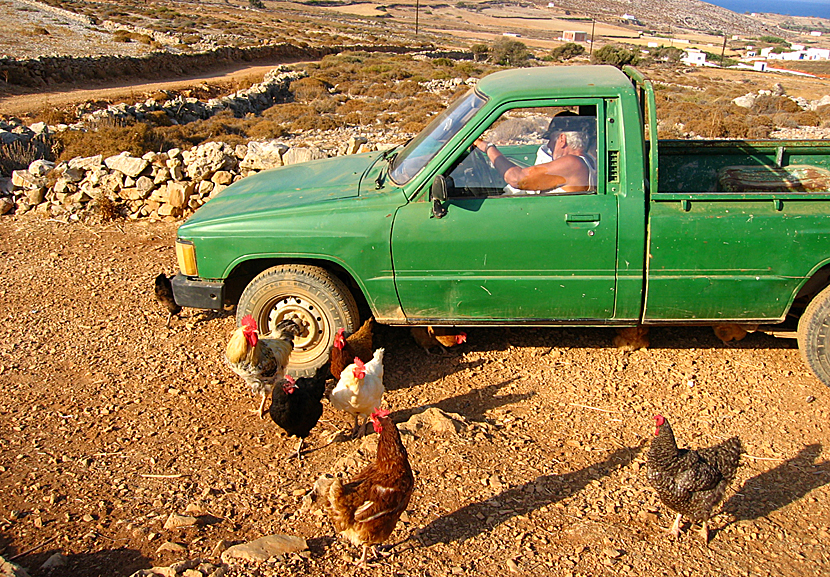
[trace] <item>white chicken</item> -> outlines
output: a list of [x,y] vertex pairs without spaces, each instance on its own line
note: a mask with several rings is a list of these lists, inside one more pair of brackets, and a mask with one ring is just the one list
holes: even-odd
[[368,418],[375,408],[379,407],[385,389],[383,383],[383,366],[382,362],[384,351],[383,347],[375,350],[372,359],[365,364],[358,358],[344,369],[338,382],[330,394],[329,400],[335,409],[346,412],[354,416],[353,436],[358,435],[358,418],[362,417],[363,421],[360,427],[360,434],[365,433],[365,426]]

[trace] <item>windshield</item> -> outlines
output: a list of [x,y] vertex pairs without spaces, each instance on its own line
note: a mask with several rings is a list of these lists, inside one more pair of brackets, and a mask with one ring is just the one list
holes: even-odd
[[402,185],[412,179],[465,124],[482,106],[486,102],[483,97],[471,90],[467,94],[453,102],[445,111],[432,120],[428,126],[416,137],[405,146],[393,159],[389,176],[395,184]]

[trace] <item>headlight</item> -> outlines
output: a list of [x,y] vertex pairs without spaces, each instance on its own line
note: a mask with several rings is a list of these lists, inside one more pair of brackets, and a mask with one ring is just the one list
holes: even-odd
[[196,260],[195,247],[191,242],[177,239],[176,244],[176,254],[179,268],[182,274],[189,276],[198,276]]

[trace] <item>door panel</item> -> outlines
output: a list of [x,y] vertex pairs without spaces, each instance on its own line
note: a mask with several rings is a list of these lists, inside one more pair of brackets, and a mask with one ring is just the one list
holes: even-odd
[[426,202],[409,203],[398,210],[393,228],[392,247],[397,289],[407,319],[478,320],[546,320],[607,319],[613,316],[615,296],[616,222],[616,197],[596,194],[529,196],[449,199],[445,204],[448,214],[441,219],[431,218],[431,204]]

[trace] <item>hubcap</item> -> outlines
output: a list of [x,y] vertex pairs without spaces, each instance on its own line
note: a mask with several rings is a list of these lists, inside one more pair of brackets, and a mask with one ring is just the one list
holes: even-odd
[[298,320],[304,327],[303,333],[294,338],[294,352],[291,357],[300,357],[296,360],[301,360],[305,353],[309,353],[327,339],[327,329],[324,316],[313,302],[298,296],[284,296],[272,306],[268,319],[269,329],[273,329],[278,323],[287,318]]

